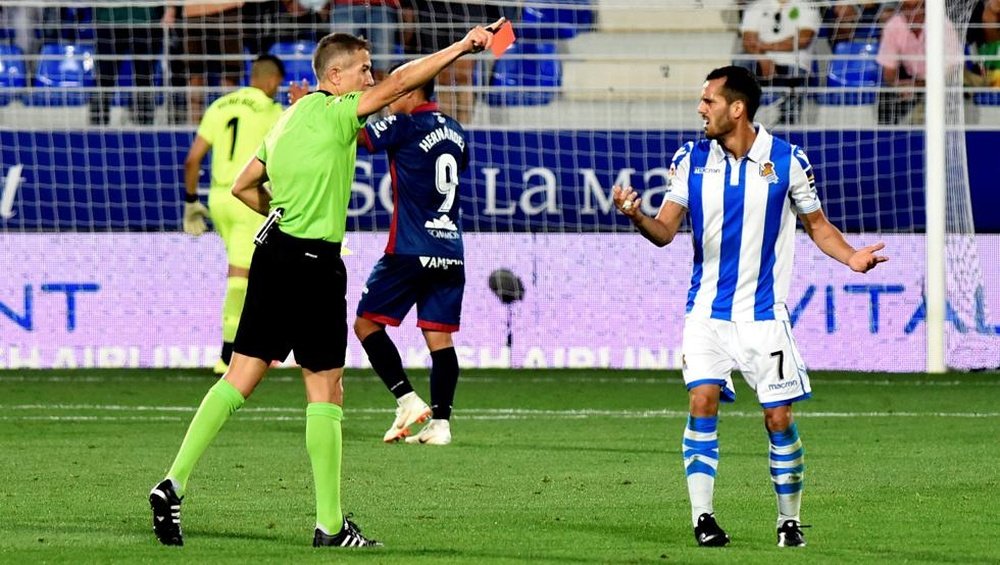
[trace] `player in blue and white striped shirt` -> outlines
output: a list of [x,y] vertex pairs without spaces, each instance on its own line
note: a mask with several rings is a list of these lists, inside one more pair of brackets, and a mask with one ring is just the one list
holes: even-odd
[[719,455],[717,427],[719,401],[732,402],[736,396],[730,371],[738,368],[761,402],[770,443],[770,469],[778,504],[778,546],[805,546],[799,515],[804,471],[802,444],[793,421],[791,404],[811,397],[808,374],[793,340],[786,303],[791,277],[797,217],[815,244],[826,254],[857,272],[866,272],[888,258],[876,254],[885,244],[854,249],[824,215],[817,195],[812,167],[802,149],[772,135],[753,120],[762,92],[754,76],[744,68],[731,66],[713,70],[707,77],[698,107],[707,139],[685,144],[676,152],[671,163],[669,192],[655,218],[642,214],[639,195],[628,187],[613,187],[615,206],[632,220],[644,237],[660,247],[671,243],[685,214],[689,214],[694,246],[694,265],[688,297],[683,340],[683,373],[690,400],[690,413],[682,445],[696,539],[701,546],[727,545],[729,538],[714,520],[713,491]]

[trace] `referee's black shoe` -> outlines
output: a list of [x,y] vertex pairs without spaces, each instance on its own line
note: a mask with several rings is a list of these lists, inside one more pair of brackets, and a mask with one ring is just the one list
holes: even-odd
[[180,521],[180,512],[181,498],[177,494],[170,479],[165,480],[154,486],[149,495],[149,500],[153,516],[153,530],[158,540],[165,545],[183,546],[183,542]]
[[328,535],[318,528],[315,530],[313,544],[314,547],[322,547],[326,546],[341,547],[379,547],[383,545],[381,542],[367,538],[363,535],[357,525],[345,516],[341,531],[334,535]]
[[694,535],[699,546],[708,547],[721,547],[730,544],[730,538],[726,533],[718,524],[712,514],[704,513],[699,516],[697,525],[694,530]]

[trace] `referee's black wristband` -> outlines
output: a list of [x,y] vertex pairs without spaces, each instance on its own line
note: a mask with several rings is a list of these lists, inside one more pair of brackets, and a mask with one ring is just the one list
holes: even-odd
[[193,194],[185,193],[185,202],[189,203],[193,203],[198,201],[198,196],[197,194]]

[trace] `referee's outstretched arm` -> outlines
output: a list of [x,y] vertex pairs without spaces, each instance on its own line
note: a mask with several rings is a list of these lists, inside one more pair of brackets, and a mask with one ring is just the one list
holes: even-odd
[[394,101],[426,83],[454,61],[466,54],[479,52],[490,47],[493,40],[493,31],[499,28],[504,22],[506,18],[501,18],[488,27],[477,26],[468,32],[464,38],[439,51],[412,61],[398,68],[382,82],[363,92],[359,101],[357,114],[360,118],[377,112]]

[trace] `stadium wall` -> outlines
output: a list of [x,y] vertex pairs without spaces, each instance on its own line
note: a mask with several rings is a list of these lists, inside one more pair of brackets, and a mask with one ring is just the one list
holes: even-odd
[[[219,356],[220,329],[219,308],[225,286],[225,256],[221,241],[214,233],[197,239],[176,233],[26,234],[3,234],[5,265],[0,274],[0,368],[157,367],[210,367]],[[686,236],[659,250],[635,234],[596,234],[468,233],[467,285],[461,331],[456,336],[460,362],[465,367],[541,367],[680,368],[681,332],[693,251]],[[791,287],[788,304],[801,352],[809,368],[920,373],[925,367],[923,288],[924,243],[922,234],[864,234],[851,237],[859,245],[884,240],[892,260],[867,275],[855,274],[823,255],[803,234],[797,240],[798,273]],[[985,285],[977,294],[976,315],[964,319],[952,310],[948,324],[949,340],[977,340],[984,346],[948,360],[950,366],[971,368],[994,362],[1000,343],[1000,234],[977,237]],[[349,309],[356,305],[365,277],[385,246],[384,233],[359,233],[348,236]],[[391,331],[408,367],[428,366],[429,358],[411,312],[400,331]],[[488,277],[497,268],[507,268],[524,281],[524,300],[506,306],[489,290]],[[347,358],[348,367],[362,367],[368,362],[357,340],[350,337]],[[509,330],[513,347],[506,347]]]
[[[219,306],[225,286],[224,253],[217,235],[193,238],[180,234],[182,162],[192,132],[180,131],[54,132],[0,131],[1,176],[0,241],[5,253],[0,278],[0,368],[49,367],[208,367],[217,359],[220,336]],[[663,251],[648,244],[612,209],[607,190],[614,181],[626,181],[644,191],[652,214],[665,186],[669,156],[692,131],[511,131],[472,131],[473,169],[467,173],[463,217],[468,250],[465,313],[457,340],[462,366],[679,368],[681,331],[692,249],[685,236]],[[804,358],[812,368],[920,372],[926,367],[922,296],[924,277],[922,132],[913,130],[792,132],[791,139],[810,149],[828,215],[860,245],[885,239],[892,261],[865,276],[855,275],[823,256],[801,233],[797,244],[798,267],[788,304]],[[949,366],[967,368],[994,366],[1000,344],[1000,243],[999,161],[991,154],[1000,143],[1000,131],[967,132],[968,163],[983,285],[975,294],[975,305],[949,311],[949,339],[978,344],[948,359]],[[362,155],[358,162],[348,241],[349,308],[355,305],[365,277],[383,250],[391,200],[385,158]],[[524,280],[526,298],[507,309],[489,290],[487,277],[498,268],[510,269]],[[411,314],[396,338],[408,366],[424,366],[429,360]],[[368,362],[354,339],[349,340],[348,365],[356,368]],[[513,348],[506,348],[510,313]]]
[[[466,173],[464,186],[471,187],[463,202],[463,226],[466,231],[497,232],[572,232],[628,230],[627,220],[614,213],[607,192],[613,182],[623,180],[648,193],[646,206],[657,207],[665,185],[670,156],[684,141],[698,136],[692,131],[515,131],[481,130],[471,132],[472,169]],[[0,232],[47,231],[176,231],[180,226],[183,162],[192,132],[178,131],[0,131],[1,176],[7,176],[13,166],[22,165],[19,183],[3,183],[17,188],[0,211]],[[836,225],[849,232],[918,232],[923,230],[923,131],[902,129],[893,131],[839,130],[791,133],[788,138],[806,148],[813,163],[827,214]],[[975,226],[982,233],[1000,233],[1000,193],[995,180],[1000,178],[1000,162],[993,153],[1000,144],[1000,131],[972,131],[965,134]],[[386,159],[382,155],[360,158],[348,229],[362,231],[387,229],[390,215],[386,208],[390,201]],[[208,186],[207,169],[202,185]]]

